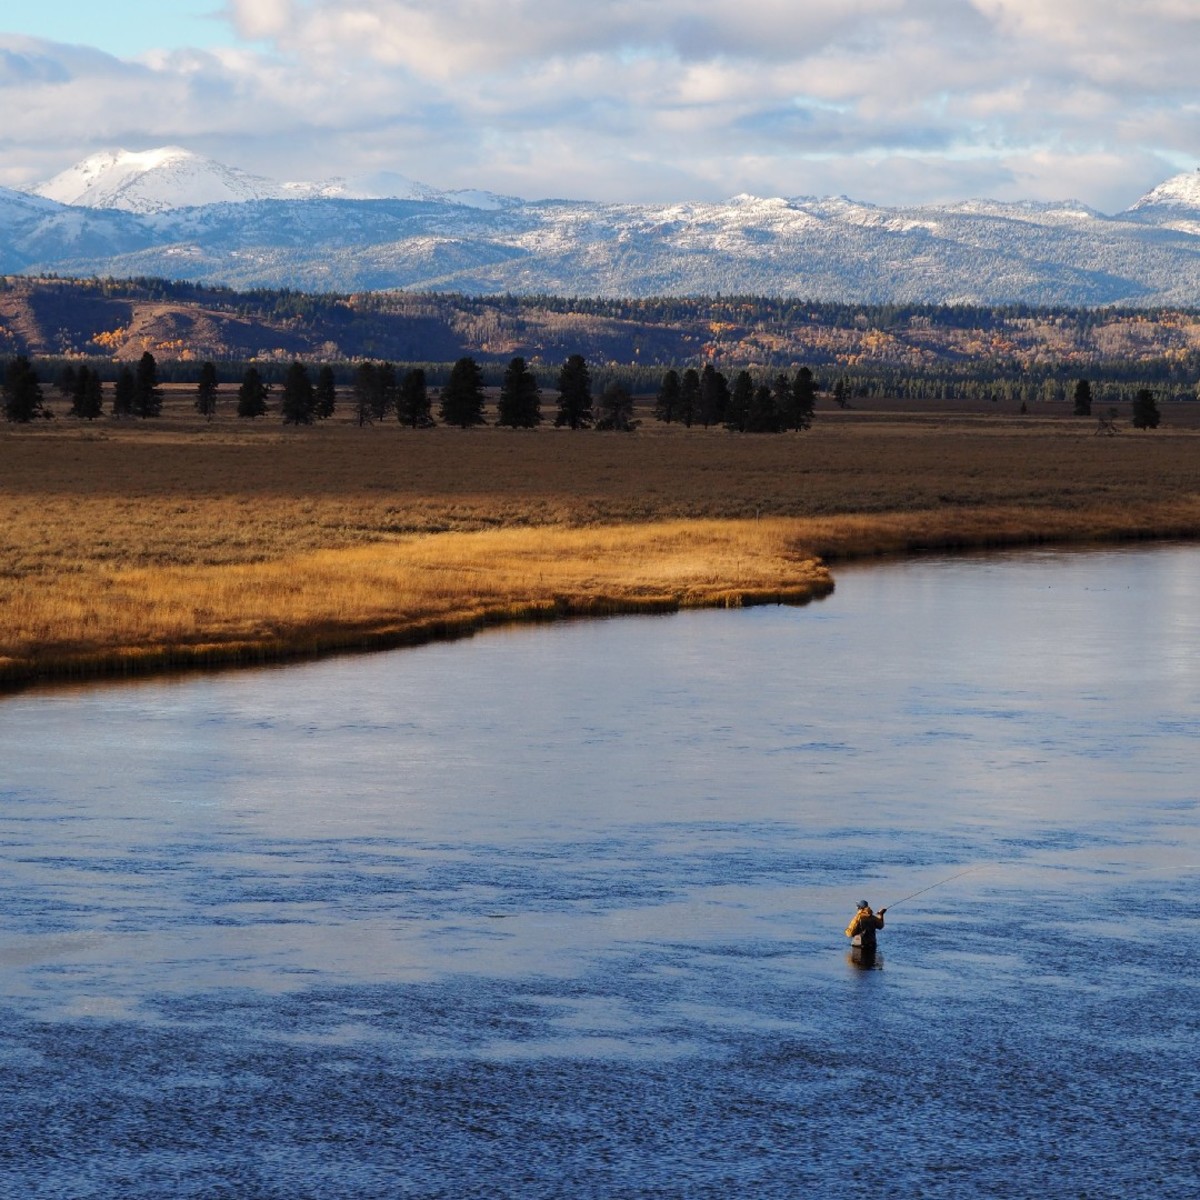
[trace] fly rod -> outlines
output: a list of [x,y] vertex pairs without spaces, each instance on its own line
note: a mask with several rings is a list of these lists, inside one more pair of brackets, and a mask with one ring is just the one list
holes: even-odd
[[912,899],[926,892],[981,869],[986,864],[981,864],[956,873],[933,883],[892,903],[879,911],[887,911],[899,904]]

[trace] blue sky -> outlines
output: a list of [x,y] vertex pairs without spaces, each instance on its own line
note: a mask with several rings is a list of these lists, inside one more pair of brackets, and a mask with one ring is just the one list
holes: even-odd
[[133,56],[157,49],[174,49],[191,46],[202,48],[236,45],[240,40],[230,21],[222,15],[219,0],[111,0],[107,3],[96,0],[29,0],[20,4],[10,3],[0,8],[0,29],[64,43],[92,46],[117,56]]
[[29,186],[100,150],[180,145],[249,171],[287,180],[394,171],[442,188],[477,187],[534,198],[550,196],[641,202],[716,200],[744,192],[773,196],[838,195],[884,204],[914,204],[971,198],[1079,200],[1105,212],[1119,211],[1167,176],[1200,166],[1200,91],[1194,57],[1200,42],[1200,0],[330,0],[91,0],[3,0],[0,17],[0,186]]

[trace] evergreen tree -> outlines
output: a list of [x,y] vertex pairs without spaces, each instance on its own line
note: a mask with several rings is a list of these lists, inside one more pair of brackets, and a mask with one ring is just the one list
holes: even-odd
[[582,355],[575,354],[568,357],[560,371],[558,379],[558,408],[554,423],[556,427],[566,426],[572,429],[589,428],[593,421],[590,372]]
[[667,371],[663,377],[657,396],[654,411],[655,419],[665,423],[671,423],[677,413],[680,399],[681,382],[677,371],[672,369]]
[[632,431],[639,423],[633,419],[634,405],[632,394],[624,385],[613,381],[604,389],[598,403],[599,415],[595,428],[601,430]]
[[481,369],[472,357],[463,357],[456,361],[452,369],[447,383],[440,391],[440,415],[443,422],[465,428],[486,423],[483,415],[484,395]]
[[397,380],[394,365],[389,362],[381,362],[375,371],[374,386],[371,397],[371,415],[375,420],[382,421],[390,410],[394,410],[396,405]]
[[744,432],[747,428],[755,390],[753,379],[749,371],[743,369],[736,375],[726,415],[725,427],[731,431]]
[[65,398],[73,398],[76,392],[78,371],[73,364],[68,363],[64,365],[58,373],[55,380],[55,386],[60,395]]
[[115,382],[112,406],[112,416],[117,417],[133,416],[136,390],[136,380],[133,370],[127,365],[123,365],[119,371]]
[[791,423],[793,393],[790,377],[785,373],[779,373],[775,378],[772,387],[772,392],[776,422],[776,431],[781,431],[790,427]]
[[535,428],[542,420],[540,393],[536,378],[528,369],[524,358],[514,357],[509,363],[502,380],[498,401],[497,425],[515,428]]
[[357,365],[354,374],[352,388],[355,418],[360,427],[371,420],[375,407],[375,397],[379,387],[377,363],[368,361]]
[[1073,394],[1073,416],[1091,416],[1092,406],[1092,392],[1089,380],[1081,378],[1076,383]]
[[335,376],[332,366],[325,364],[320,367],[315,390],[315,414],[318,419],[325,420],[333,416],[336,408],[336,383]]
[[152,353],[146,350],[141,357],[135,370],[135,383],[133,401],[133,413],[142,418],[158,417],[161,413],[162,403],[162,391],[159,385],[156,361]]
[[679,418],[685,426],[690,428],[695,420],[698,412],[700,401],[700,375],[694,368],[688,368],[682,376],[679,406]]
[[264,381],[260,373],[255,367],[251,366],[246,369],[238,391],[237,417],[253,419],[265,415],[267,411],[267,400],[270,390],[270,385]]
[[283,424],[309,425],[313,423],[315,412],[315,392],[307,367],[299,361],[293,361],[286,372],[281,399],[280,410]]
[[700,373],[699,408],[698,413],[699,419],[705,428],[723,422],[730,397],[729,387],[725,376],[716,370],[712,364],[706,364]]
[[103,416],[103,394],[102,383],[99,372],[82,365],[75,374],[75,378],[70,415],[81,419],[92,420]]
[[215,365],[211,362],[205,362],[200,369],[195,402],[196,411],[210,421],[216,410],[217,397],[219,389],[219,380]]
[[[792,384],[787,413],[789,427],[798,431],[808,430],[812,424],[817,390],[812,371],[806,367],[800,367]],[[839,378],[834,390],[834,398],[841,408],[846,408],[846,385],[844,379]]]
[[746,432],[780,432],[780,419],[773,389],[765,384],[757,386],[752,396],[746,424]]
[[[844,377],[839,377],[834,386],[833,391],[833,397],[834,401],[840,409],[846,409],[848,406],[848,397],[849,389]],[[801,368],[802,372],[808,368]],[[808,374],[811,380],[811,372]]]
[[428,391],[425,372],[420,368],[413,368],[406,373],[400,383],[397,396],[397,417],[404,424],[412,428],[428,428],[435,424],[431,410],[431,402]]
[[1150,389],[1143,388],[1137,392],[1133,401],[1131,425],[1138,429],[1156,429],[1160,423],[1161,417],[1154,394]]
[[37,418],[50,417],[50,412],[45,408],[43,395],[38,375],[27,356],[21,354],[6,364],[3,387],[4,415],[8,422],[27,423]]

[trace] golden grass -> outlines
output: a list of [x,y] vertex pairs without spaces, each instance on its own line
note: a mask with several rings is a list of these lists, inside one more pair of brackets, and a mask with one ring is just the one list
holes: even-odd
[[803,599],[831,588],[823,559],[1049,541],[1200,535],[1200,433],[1190,409],[1156,433],[1094,438],[1092,425],[1053,412],[1023,419],[989,410],[822,413],[809,434],[758,438],[650,425],[632,435],[358,428],[345,424],[300,431],[226,421],[198,423],[179,402],[161,422],[0,429],[0,683],[246,661],[455,636],[498,621]]
[[792,521],[682,522],[587,529],[529,529],[416,536],[366,547],[315,551],[266,562],[213,566],[159,566],[61,574],[51,580],[30,579],[8,589],[3,670],[10,678],[240,661],[341,648],[391,645],[468,632],[487,624],[581,614],[672,610],[680,607],[804,601],[833,588],[827,567],[795,551]]

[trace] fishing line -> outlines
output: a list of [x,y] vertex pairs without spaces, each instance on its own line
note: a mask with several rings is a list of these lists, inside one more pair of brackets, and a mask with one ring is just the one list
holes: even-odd
[[912,899],[928,891],[971,873],[983,869],[987,864],[979,864],[935,882],[921,889],[886,906],[885,910],[889,910],[899,904]]

